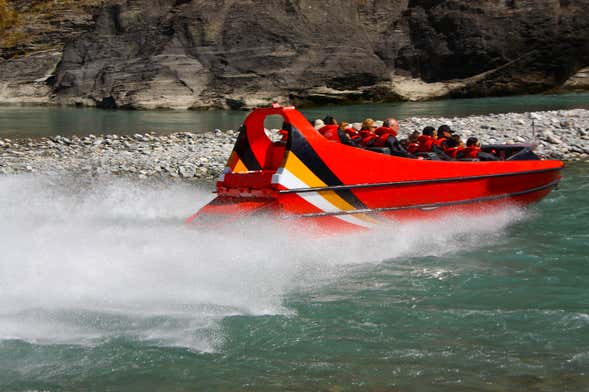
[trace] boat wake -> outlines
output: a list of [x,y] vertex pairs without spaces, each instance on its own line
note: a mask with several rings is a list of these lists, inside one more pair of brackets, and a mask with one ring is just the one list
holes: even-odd
[[337,281],[351,271],[348,267],[410,257],[442,255],[491,243],[500,237],[508,225],[525,216],[521,211],[508,210],[486,216],[468,217],[453,216],[435,221],[383,226],[376,231],[343,236],[315,238],[279,229],[271,222],[262,220],[243,222],[229,229],[201,232],[182,224],[184,219],[212,198],[210,190],[187,184],[134,182],[120,179],[105,179],[92,182],[31,176],[0,177],[0,235],[2,246],[0,257],[0,340],[17,339],[43,344],[63,343],[94,344],[120,337],[149,341],[159,345],[187,347],[196,351],[210,352],[223,349],[222,319],[235,315],[291,314],[283,300],[287,294]]

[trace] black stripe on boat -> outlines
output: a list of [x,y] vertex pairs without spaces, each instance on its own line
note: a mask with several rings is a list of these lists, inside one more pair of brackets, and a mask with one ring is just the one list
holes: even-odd
[[247,131],[245,125],[242,125],[237,140],[234,150],[249,172],[250,171],[261,170],[262,168],[251,148],[251,147],[247,138]]
[[394,211],[414,209],[426,210],[434,210],[441,207],[448,207],[469,204],[480,203],[515,197],[537,192],[550,188],[557,187],[560,181],[561,180],[555,180],[545,185],[523,191],[483,197],[479,198],[448,202],[425,204],[419,204],[407,206],[377,208],[373,209],[355,210],[305,214],[283,217],[283,219],[292,219],[317,217],[336,216],[359,214],[371,214]]
[[293,126],[290,133],[290,151],[294,153],[301,162],[328,186],[319,190],[329,190],[333,191],[344,200],[357,209],[364,209],[367,207],[348,189],[343,187],[343,183],[329,168],[322,160],[296,127]]
[[473,181],[483,179],[523,175],[538,174],[554,171],[560,171],[562,168],[550,168],[552,169],[547,169],[519,172],[515,172],[463,177],[457,177],[437,179],[403,181],[379,183],[365,184],[339,185],[323,187],[305,188],[300,188],[284,190],[279,191],[279,193],[296,193],[315,192],[332,190],[333,191],[353,189],[371,188],[390,187],[398,187],[416,185],[425,185],[438,184],[453,182],[462,182]]

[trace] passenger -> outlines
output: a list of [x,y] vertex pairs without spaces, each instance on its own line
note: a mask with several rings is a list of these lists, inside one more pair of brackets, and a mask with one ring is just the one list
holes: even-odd
[[385,140],[387,135],[391,135],[395,137],[398,135],[399,127],[397,120],[393,118],[389,118],[384,121],[382,126],[377,128],[374,132],[377,136],[381,137],[385,136]]
[[358,147],[358,142],[357,144],[358,137],[358,133],[355,129],[351,128],[349,123],[343,122],[339,124],[338,133],[341,143],[347,145]]
[[476,159],[478,154],[480,151],[480,144],[479,140],[475,137],[471,137],[467,139],[466,146],[457,156],[458,159]]
[[497,161],[500,159],[492,154],[481,151],[481,145],[479,141],[476,137],[470,137],[466,143],[466,147],[457,155],[458,159],[479,159],[482,161]]
[[422,135],[418,137],[417,141],[419,145],[417,152],[425,153],[433,151],[437,137],[437,132],[434,128],[430,126],[426,126],[422,131]]
[[445,147],[444,151],[450,158],[455,159],[457,158],[457,154],[465,148],[460,144],[463,144],[461,140],[459,135],[452,135],[451,139],[446,140]]
[[374,132],[376,126],[373,119],[369,118],[363,120],[359,134],[360,139],[358,144],[363,147],[372,147],[378,138],[378,137]]
[[317,118],[314,122],[314,128],[317,130],[321,129],[325,125],[323,121],[324,120],[318,119]]
[[448,125],[442,125],[438,128],[437,133],[437,138],[435,143],[438,146],[443,150],[445,150],[445,145],[447,141],[451,138],[453,133],[454,133]]
[[292,127],[288,122],[284,121],[280,130],[278,130],[278,134],[279,134],[281,138],[279,141],[279,143],[285,143],[288,141],[289,131],[290,129],[291,131]]
[[331,117],[332,116],[328,116],[322,121],[325,125],[318,130],[318,132],[328,139],[334,141],[341,142],[341,141],[338,135],[338,131],[339,127],[335,118]]
[[413,154],[414,153],[418,151],[419,145],[417,141],[420,135],[420,131],[414,131],[405,138],[401,140],[400,141],[401,144],[408,152]]
[[461,136],[457,134],[453,134],[451,138],[451,139],[455,141],[458,147],[463,148],[465,147],[465,143],[464,142],[461,138]]
[[394,118],[390,118],[385,120],[382,126],[376,129],[374,132],[378,139],[374,143],[374,147],[386,147],[390,149],[392,155],[404,157],[415,157],[410,153],[409,153],[396,137],[398,133],[399,127],[398,122]]

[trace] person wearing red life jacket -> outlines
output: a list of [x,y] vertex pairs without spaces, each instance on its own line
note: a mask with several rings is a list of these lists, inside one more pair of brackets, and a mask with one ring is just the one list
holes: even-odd
[[423,153],[432,152],[437,138],[437,132],[434,128],[430,126],[426,126],[422,131],[422,135],[418,137],[417,142],[419,145],[417,152]]
[[420,135],[420,131],[414,131],[405,139],[401,140],[401,143],[409,153],[413,154],[417,152],[419,147],[418,139]]
[[448,139],[447,140],[444,146],[444,151],[450,158],[455,159],[457,158],[457,154],[464,149],[462,140],[461,140],[459,135],[452,135],[452,137]]
[[356,146],[358,146],[361,138],[358,130],[351,126],[348,126],[348,127],[344,129],[344,131],[349,138],[354,142]]
[[378,136],[373,132],[377,128],[373,119],[369,118],[363,120],[361,128],[359,132],[359,145],[363,147],[373,147],[375,142],[378,140]]
[[471,137],[467,139],[465,148],[457,154],[457,159],[477,159],[479,154],[481,150],[479,140],[475,137]]
[[496,161],[501,160],[496,156],[488,152],[481,151],[481,145],[479,141],[476,137],[471,137],[467,139],[466,146],[462,151],[457,154],[457,159],[478,159],[482,161]]
[[441,148],[443,150],[445,150],[445,146],[447,141],[451,138],[453,133],[454,133],[448,125],[442,125],[438,128],[437,133],[437,138],[435,142],[435,144]]
[[390,149],[391,155],[404,157],[408,157],[413,158],[414,156],[406,150],[396,137],[398,133],[399,127],[398,122],[393,118],[389,118],[384,121],[382,126],[376,129],[373,133],[378,137],[374,143],[374,147],[386,147]]
[[317,131],[324,136],[328,140],[352,146],[358,146],[346,132],[348,124],[344,122],[342,124],[338,124],[336,119],[328,115],[323,121],[327,125],[325,125]]
[[322,121],[324,125],[318,129],[318,132],[328,139],[332,141],[341,142],[339,137],[338,132],[339,127],[336,119],[331,116],[326,116]]
[[319,129],[319,133],[329,140],[333,141],[340,142],[340,139],[338,133],[339,126],[336,124],[328,124],[330,125],[326,125]]
[[347,145],[351,146],[358,147],[358,143],[357,143],[355,138],[358,136],[358,132],[354,129],[350,127],[349,123],[345,122],[341,122],[338,129],[338,133],[341,143]]

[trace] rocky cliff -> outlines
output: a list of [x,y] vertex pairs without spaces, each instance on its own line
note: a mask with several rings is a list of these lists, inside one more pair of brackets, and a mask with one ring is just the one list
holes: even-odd
[[587,87],[585,67],[589,66],[589,0],[264,0],[216,0],[18,1],[7,1],[7,6],[19,17],[0,32],[0,101],[58,103],[133,108],[242,108],[269,103],[275,99],[296,104],[407,99],[425,99],[444,96],[462,97],[542,92],[572,86],[576,89]]

